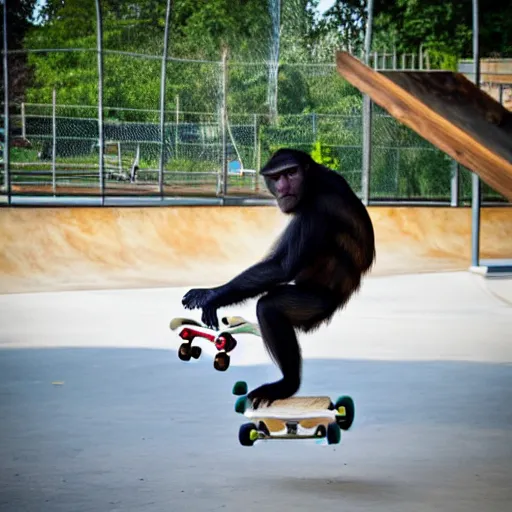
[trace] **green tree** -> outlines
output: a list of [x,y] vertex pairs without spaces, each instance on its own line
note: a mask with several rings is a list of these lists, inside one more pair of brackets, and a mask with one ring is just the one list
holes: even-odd
[[[25,35],[34,25],[34,19],[33,14],[37,0],[9,0],[6,5],[7,9],[7,41],[8,51],[23,49],[23,42]],[[22,53],[9,55],[8,59],[9,73],[9,87],[10,101],[17,102],[23,101],[25,89],[30,79],[30,74],[26,64],[26,55]],[[4,8],[2,4],[0,7],[0,26],[3,27],[4,18]],[[3,94],[3,81],[2,79],[1,89]],[[3,37],[3,28],[2,29],[2,39]]]
[[[219,62],[222,48],[227,46],[233,59],[253,58],[268,41],[268,15],[263,3],[256,0],[236,0],[237,6],[227,0],[196,0],[173,3],[169,47],[169,54],[174,57],[214,61],[189,63],[172,60],[168,61],[167,88],[168,103],[179,95],[181,109],[214,112],[218,106],[221,77]],[[166,2],[151,0],[128,3],[118,0],[106,0],[102,2],[103,20],[104,74],[104,104],[132,108],[159,108],[161,60],[152,58],[162,55],[164,42],[164,26]],[[52,88],[57,88],[59,102],[89,104],[94,105],[97,101],[97,60],[93,51],[96,47],[96,15],[94,2],[49,0],[42,13],[41,25],[31,30],[25,40],[26,48],[83,48],[81,52],[30,53],[29,62],[34,72],[33,86],[28,93],[30,102],[50,102]],[[117,116],[122,119],[140,119],[140,113],[118,112]],[[108,52],[113,50],[148,55],[147,59]],[[267,58],[263,52],[259,58]]]
[[191,59],[219,60],[223,49],[228,48],[231,59],[237,60],[252,59],[256,57],[263,59],[267,58],[267,51],[270,32],[270,21],[267,3],[259,0],[191,0],[174,3],[172,19],[172,35],[170,43],[171,52],[174,56]]
[[325,14],[319,26],[319,30],[323,35],[330,34],[333,43],[342,48],[358,53],[364,49],[364,43],[365,27],[367,16],[367,0],[336,0],[334,4]]
[[[67,52],[29,53],[28,62],[33,69],[34,81],[27,93],[27,101],[47,103],[51,101],[52,88],[57,89],[58,103],[95,105],[97,101],[98,75],[96,53],[96,12],[94,2],[84,2],[80,0],[67,0],[64,4],[50,3],[43,13],[43,24],[31,30],[25,40],[26,48],[81,49],[81,51]],[[111,54],[107,51],[104,56],[104,104],[135,108],[156,108],[158,104],[159,78],[160,64],[155,60],[147,60],[116,54]],[[140,53],[157,54],[163,46],[163,30],[157,25],[152,25],[138,13],[132,18],[128,18],[128,11],[121,13],[104,2],[103,44],[104,50],[115,50],[136,51]]]
[[[472,57],[472,37],[473,31],[472,2],[465,0],[424,0],[420,2],[416,0],[398,0],[393,3],[383,0],[376,0],[375,9],[375,34],[374,47],[395,45],[399,51],[416,51],[422,43],[440,65],[447,63],[446,67],[453,66],[457,59]],[[494,55],[510,56],[512,51],[512,3],[499,0],[480,1],[480,49],[482,57]]]

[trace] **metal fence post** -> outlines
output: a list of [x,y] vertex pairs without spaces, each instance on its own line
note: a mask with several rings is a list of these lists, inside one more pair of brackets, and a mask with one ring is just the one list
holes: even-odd
[[176,105],[175,126],[175,159],[178,159],[178,154],[179,134],[179,127],[180,103],[180,99],[179,95],[176,95]]
[[254,176],[254,181],[253,190],[257,190],[258,177],[258,173],[259,169],[257,161],[258,145],[258,114],[253,114],[254,135],[253,148],[253,167],[255,171]]
[[[372,122],[371,101],[369,96],[365,94],[363,97],[363,131],[362,164],[362,175],[361,184],[362,202],[368,206],[370,199],[370,179],[371,157],[371,132]],[[373,11],[373,0],[368,0],[368,17],[365,38],[365,64],[368,65],[370,56],[372,37]]]
[[4,81],[4,147],[3,151],[4,165],[4,177],[7,193],[7,198],[9,205],[11,201],[11,190],[10,167],[10,138],[9,107],[8,58],[7,20],[7,1],[3,0],[3,7],[4,14],[3,23],[3,65],[4,73],[3,77]]
[[57,137],[56,120],[56,90],[57,89],[53,88],[52,95],[52,185],[54,196],[56,193],[56,141]]
[[261,167],[261,138],[258,138],[257,159],[255,173],[255,192],[259,192],[260,185],[259,176],[258,172]]
[[165,149],[165,114],[166,80],[166,68],[168,52],[168,38],[170,17],[171,5],[171,0],[167,0],[166,15],[164,35],[164,49],[162,59],[160,93],[160,151],[159,174],[159,189],[162,199],[164,195],[164,171]]
[[103,66],[102,43],[102,18],[100,0],[96,0],[97,40],[97,56],[98,78],[98,133],[99,155],[99,169],[100,191],[102,200],[102,204],[104,204],[104,149],[103,114]]
[[221,65],[222,79],[221,104],[221,120],[221,135],[222,143],[221,174],[218,183],[217,194],[219,195],[225,196],[227,192],[228,163],[227,162],[227,82],[227,48],[223,48]]
[[281,21],[281,0],[270,0],[269,4],[272,21],[271,34],[272,40],[270,48],[270,52],[269,67],[268,71],[269,75],[268,88],[268,99],[270,119],[273,124],[277,123],[278,109],[278,87],[279,69],[280,47]]
[[22,133],[22,137],[25,141],[26,137],[26,117],[25,106],[25,102],[22,102],[21,105],[21,111]]
[[[472,266],[479,266],[480,261],[480,216],[481,194],[481,183],[478,175],[474,171],[472,174]],[[480,88],[480,74],[479,51],[479,13],[478,0],[473,0],[473,57],[474,65],[475,85]]]
[[452,207],[457,207],[459,204],[459,165],[456,160],[452,160],[451,177],[451,199],[450,203]]

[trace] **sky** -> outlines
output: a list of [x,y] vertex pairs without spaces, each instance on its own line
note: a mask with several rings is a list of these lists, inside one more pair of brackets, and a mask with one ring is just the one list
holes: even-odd
[[335,0],[320,0],[318,8],[319,12],[322,14],[333,5]]

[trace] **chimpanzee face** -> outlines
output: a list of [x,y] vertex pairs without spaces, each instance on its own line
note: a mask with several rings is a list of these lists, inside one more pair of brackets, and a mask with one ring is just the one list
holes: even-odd
[[299,203],[303,196],[304,188],[304,172],[300,166],[290,167],[279,172],[265,175],[265,179],[268,189],[277,200],[278,205],[283,213],[291,213],[296,210]]

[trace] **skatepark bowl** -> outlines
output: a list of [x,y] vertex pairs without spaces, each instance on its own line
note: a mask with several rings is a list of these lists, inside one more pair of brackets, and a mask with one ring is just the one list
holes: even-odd
[[[257,337],[241,334],[226,373],[213,370],[214,346],[205,342],[199,360],[179,361],[176,351],[181,341],[168,327],[173,316],[200,318],[200,312],[183,310],[180,299],[189,287],[211,286],[227,280],[263,255],[286,222],[274,207],[195,207],[142,208],[4,208],[0,210],[1,333],[0,342],[0,512],[163,511],[337,511],[450,512],[511,511],[512,491],[512,280],[504,276],[492,278],[471,271],[471,210],[466,208],[370,208],[377,236],[377,263],[353,301],[326,326],[300,338],[304,355],[303,383],[298,395],[351,396],[355,402],[355,422],[337,445],[318,445],[313,441],[266,441],[245,448],[238,441],[238,428],[246,419],[234,411],[233,383],[245,379],[250,388],[280,376]],[[481,254],[483,259],[503,259],[512,256],[512,208],[482,208]],[[255,320],[255,300],[218,312]]]

